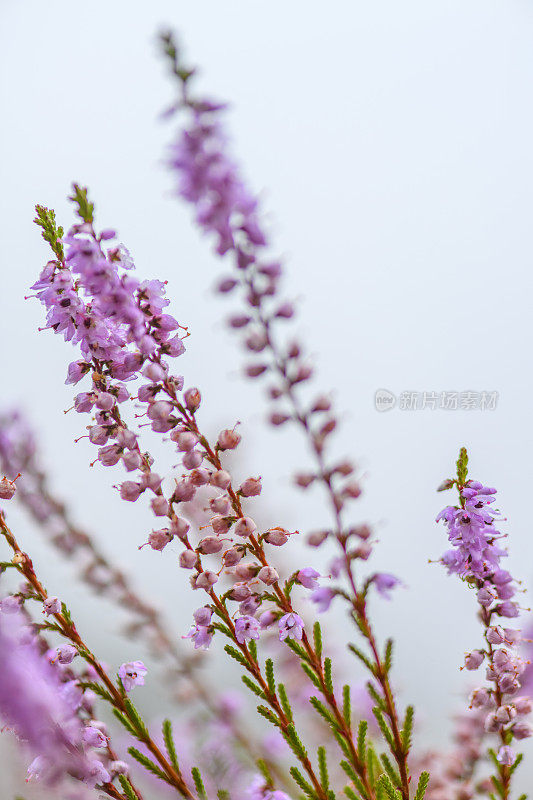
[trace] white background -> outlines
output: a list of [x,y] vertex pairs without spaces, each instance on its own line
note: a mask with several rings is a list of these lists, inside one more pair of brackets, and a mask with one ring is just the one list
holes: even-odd
[[[533,6],[524,0],[332,2],[173,1],[70,3],[3,0],[0,13],[1,95],[1,181],[0,388],[2,405],[22,404],[37,425],[57,489],[75,505],[80,521],[99,534],[109,553],[136,572],[138,583],[167,609],[177,636],[185,631],[194,603],[176,566],[177,549],[160,554],[136,550],[152,523],[147,511],[121,503],[110,486],[120,479],[116,471],[86,467],[94,453],[85,441],[72,445],[87,420],[62,411],[71,405],[72,390],[62,384],[73,349],[49,332],[36,332],[43,319],[38,302],[23,299],[48,255],[31,218],[36,201],[56,208],[59,220],[69,226],[72,214],[65,199],[72,179],[90,185],[102,227],[116,227],[134,256],[139,274],[168,279],[173,312],[193,333],[179,367],[206,396],[202,421],[213,432],[242,420],[242,470],[263,474],[265,521],[310,530],[324,518],[318,496],[295,494],[287,482],[292,466],[303,464],[304,451],[296,434],[272,432],[264,425],[263,394],[238,376],[242,358],[220,321],[234,301],[214,299],[210,289],[221,267],[190,220],[190,210],[172,196],[172,181],[161,163],[173,129],[157,115],[174,97],[154,37],[163,24],[178,29],[190,62],[201,66],[200,89],[233,103],[226,119],[237,153],[252,186],[260,193],[273,241],[287,263],[286,293],[300,302],[298,328],[317,364],[320,387],[334,389],[343,424],[334,444],[339,454],[352,453],[365,475],[365,494],[353,517],[377,522],[380,541],[374,564],[401,575],[406,585],[390,603],[377,603],[375,612],[382,634],[393,632],[398,643],[397,682],[424,719],[424,743],[443,743],[468,680],[458,669],[465,651],[480,643],[474,603],[464,586],[427,561],[445,549],[444,535],[433,520],[444,499],[433,490],[451,472],[460,445],[470,448],[472,476],[498,487],[511,538],[511,567],[528,588],[533,578],[530,501],[532,434],[531,330],[533,178],[532,148]],[[96,603],[74,583],[72,571],[44,546],[32,524],[13,511],[12,520],[54,593],[63,593],[75,610],[88,637],[112,664],[142,655],[141,648],[118,639],[104,603]],[[373,392],[382,386],[393,391],[496,390],[500,396],[497,411],[393,411],[381,415],[373,408]],[[341,651],[348,629],[343,616],[334,614],[336,643]]]

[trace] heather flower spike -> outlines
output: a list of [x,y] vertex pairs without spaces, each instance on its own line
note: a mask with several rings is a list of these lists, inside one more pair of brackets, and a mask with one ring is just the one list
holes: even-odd
[[466,669],[474,672],[486,664],[486,685],[474,689],[470,704],[484,714],[484,730],[498,741],[494,762],[498,772],[492,779],[493,786],[503,799],[510,797],[511,782],[518,755],[513,747],[513,741],[531,737],[533,730],[526,718],[531,709],[531,700],[522,694],[522,678],[526,665],[519,648],[522,639],[521,630],[509,621],[519,619],[521,609],[515,598],[518,589],[516,579],[502,567],[502,561],[508,554],[503,544],[504,535],[496,527],[502,519],[494,505],[496,490],[468,477],[468,453],[463,447],[458,455],[456,479],[446,481],[446,489],[456,487],[459,496],[457,505],[445,507],[438,515],[437,521],[443,521],[452,548],[444,553],[440,560],[450,573],[459,575],[475,593],[484,639],[483,646],[466,653],[464,662]]

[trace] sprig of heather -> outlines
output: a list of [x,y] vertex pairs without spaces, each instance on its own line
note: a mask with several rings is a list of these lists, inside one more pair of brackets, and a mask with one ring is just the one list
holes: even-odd
[[[65,240],[68,246],[65,261],[49,263],[34,288],[48,309],[49,327],[79,343],[86,357],[93,353],[92,359],[76,366],[76,380],[90,372],[96,389],[91,397],[87,392],[75,399],[78,411],[89,411],[95,402],[100,406],[96,423],[107,439],[113,437],[116,443],[100,449],[98,459],[105,467],[117,463],[126,448],[138,455],[135,465],[143,477],[139,484],[129,480],[121,485],[121,497],[134,502],[148,487],[155,496],[150,503],[154,514],[168,519],[169,527],[152,532],[147,543],[154,549],[161,550],[176,536],[186,546],[179,560],[182,567],[195,570],[191,585],[207,592],[214,606],[198,610],[191,635],[197,646],[208,645],[215,629],[210,620],[215,611],[222,620],[221,630],[231,638],[241,653],[240,661],[259,683],[259,691],[274,711],[273,719],[290,742],[318,797],[326,796],[304,748],[292,727],[290,716],[277,694],[263,676],[254,648],[249,648],[246,642],[257,638],[261,625],[251,614],[244,614],[234,623],[226,606],[227,599],[248,600],[252,594],[246,583],[256,576],[267,584],[277,583],[277,572],[267,564],[262,545],[254,538],[255,523],[243,514],[240,497],[260,494],[260,479],[248,478],[237,490],[232,487],[230,475],[222,468],[219,453],[236,445],[240,437],[232,431],[223,431],[216,445],[211,446],[196,424],[194,415],[201,402],[199,390],[191,388],[178,397],[184,381],[170,376],[165,356],[179,354],[182,350],[169,351],[160,346],[144,348],[145,340],[154,330],[152,319],[161,309],[161,284],[157,282],[159,297],[154,313],[154,292],[147,303],[145,286],[128,278],[126,291],[120,293],[120,311],[109,307],[110,286],[126,283],[113,262],[121,260],[115,248],[107,258],[101,247],[102,240],[111,238],[111,232],[97,238],[92,225],[92,217],[84,214],[77,195],[87,198],[87,192],[75,187],[74,199],[83,223],[71,230]],[[169,499],[163,494],[161,478],[152,471],[153,459],[146,453],[141,454],[136,435],[127,428],[117,406],[129,397],[125,392],[113,392],[109,380],[119,371],[122,376],[126,362],[129,379],[141,373],[152,382],[140,388],[137,399],[146,404],[153,431],[161,433],[171,432],[183,455],[183,465],[191,475],[179,481]],[[235,570],[242,579],[226,596],[219,597],[213,588],[219,577],[215,571],[203,568],[201,554],[221,552],[225,543],[216,537],[227,533],[233,522],[239,524],[239,536],[250,537],[256,554],[262,559],[262,565],[238,565],[248,547],[233,548]],[[175,506],[191,500],[199,486],[208,483],[226,491],[226,497],[218,500],[228,506],[225,516],[219,512],[211,522],[214,536],[204,538],[196,549],[189,542],[187,521],[176,513]],[[290,606],[272,617],[271,622],[280,617],[280,638],[302,638],[303,621],[292,609],[278,585],[276,596]],[[280,544],[288,540],[288,533],[278,529],[269,535]],[[105,306],[105,330],[100,334],[99,327],[102,299]],[[200,466],[205,459],[215,469],[210,471]],[[90,298],[87,303],[80,295],[82,287]],[[318,668],[325,688],[323,667],[321,662]],[[106,397],[105,409],[99,401],[103,393]],[[81,279],[74,281],[72,273],[81,274]],[[47,211],[39,207],[38,213],[46,215]],[[136,309],[141,309],[142,318],[137,317]],[[222,566],[230,566],[227,556]],[[156,399],[161,392],[166,400]],[[66,285],[67,303],[63,300]],[[94,342],[94,330],[99,338]],[[69,368],[69,381],[73,370]]]
[[[120,488],[122,498],[134,502],[148,489],[155,495],[150,504],[155,515],[168,519],[168,527],[152,532],[147,543],[159,551],[175,538],[184,544],[179,565],[193,571],[191,586],[207,591],[211,603],[195,612],[195,623],[189,634],[197,647],[207,647],[217,629],[234,642],[225,650],[252,674],[253,682],[245,676],[245,684],[269,705],[258,711],[279,728],[303,767],[310,785],[297,770],[296,781],[309,787],[313,795],[323,799],[328,795],[293,727],[292,716],[284,690],[277,688],[259,663],[255,643],[262,629],[277,622],[280,640],[286,640],[302,660],[306,674],[321,693],[324,700],[312,699],[317,712],[328,719],[346,756],[350,772],[356,774],[364,797],[373,800],[375,795],[366,764],[354,744],[351,724],[334,694],[331,673],[331,660],[323,657],[320,636],[312,643],[306,635],[303,622],[292,603],[291,594],[295,584],[315,589],[317,573],[307,567],[293,574],[281,588],[277,569],[268,561],[264,545],[282,546],[289,540],[290,532],[278,526],[258,535],[255,522],[245,514],[242,499],[261,494],[261,479],[248,477],[237,489],[222,463],[221,454],[236,447],[241,439],[235,430],[224,429],[212,445],[197,424],[196,413],[201,403],[201,394],[195,386],[183,391],[183,379],[171,376],[167,359],[178,354],[162,346],[140,348],[156,327],[151,318],[161,311],[160,299],[154,312],[152,301],[146,303],[146,285],[127,277],[130,311],[120,292],[120,312],[105,299],[112,296],[108,284],[117,284],[117,262],[122,261],[115,247],[105,256],[100,243],[113,237],[111,231],[97,237],[90,220],[78,208],[84,224],[74,227],[65,239],[67,250],[64,262],[51,262],[34,288],[48,308],[53,327],[79,343],[88,356],[92,351],[92,330],[99,327],[94,321],[104,300],[106,331],[96,344],[97,355],[75,367],[76,379],[90,372],[95,390],[77,397],[75,407],[80,411],[89,411],[95,402],[99,409],[97,416],[98,437],[113,438],[116,443],[100,449],[98,460],[107,467],[123,459],[127,469],[133,468],[123,455],[125,448],[138,454],[135,465],[141,474],[140,482],[125,481]],[[144,405],[154,433],[168,433],[182,454],[185,472],[169,497],[164,496],[161,478],[152,471],[153,458],[140,450],[137,435],[128,430],[117,406],[128,398],[109,384],[118,369],[121,374],[127,362],[129,379],[141,374],[151,380],[138,390],[138,401]],[[193,547],[188,534],[189,525],[175,510],[192,499],[199,487],[208,485],[224,492],[209,503],[215,513],[210,524],[212,532]],[[222,569],[229,568],[235,583],[228,591],[219,594],[215,589]],[[206,568],[202,559],[222,553],[220,571]],[[234,621],[227,603],[238,602],[241,615]],[[253,582],[269,587],[269,591],[253,592]],[[266,601],[273,605],[256,618],[259,607]],[[139,323],[135,309],[142,310],[144,329]],[[68,286],[68,305],[63,304],[64,285]],[[246,554],[256,559],[251,563],[241,563]],[[106,408],[102,408],[101,393],[106,396]],[[124,277],[119,274],[118,281],[124,289]],[[223,553],[225,541],[232,543]],[[72,273],[82,276],[74,282]]]
[[[0,415],[0,468],[9,476],[21,476],[17,483],[17,499],[48,534],[48,540],[66,557],[80,556],[89,559],[81,574],[82,581],[99,594],[105,593],[110,599],[120,604],[133,618],[124,631],[128,635],[140,635],[145,637],[154,657],[164,659],[167,666],[166,677],[176,699],[179,699],[179,681],[184,678],[198,699],[215,719],[221,719],[230,736],[235,739],[237,747],[253,761],[258,757],[259,749],[250,730],[243,731],[241,726],[229,725],[233,718],[225,713],[224,706],[214,694],[213,688],[205,684],[195,667],[201,654],[196,650],[193,655],[176,646],[174,639],[158,611],[146,601],[132,585],[128,575],[109,561],[93,538],[71,520],[66,505],[52,493],[46,473],[41,466],[34,431],[19,410],[13,410]],[[270,769],[275,770],[275,764],[269,764]]]
[[361,495],[361,486],[354,477],[355,468],[351,461],[334,462],[328,454],[327,445],[337,423],[330,399],[322,394],[306,405],[298,390],[313,376],[301,342],[285,344],[279,334],[281,324],[294,316],[294,305],[279,299],[279,284],[282,272],[281,264],[268,258],[268,238],[259,219],[257,198],[250,192],[232,159],[228,156],[225,136],[220,118],[225,105],[205,98],[199,99],[191,95],[190,82],[195,70],[183,66],[172,34],[163,34],[162,39],[164,51],[170,62],[173,75],[178,79],[182,96],[170,112],[181,111],[188,114],[187,121],[171,151],[169,165],[178,177],[178,193],[196,209],[196,220],[202,229],[214,238],[217,255],[230,255],[236,272],[218,282],[219,293],[228,294],[240,285],[245,294],[246,312],[230,317],[230,327],[243,331],[246,350],[261,359],[248,364],[244,373],[251,379],[269,375],[274,381],[268,391],[271,400],[281,403],[270,415],[270,422],[276,427],[292,422],[300,428],[309,444],[316,466],[315,472],[297,474],[296,482],[302,489],[318,483],[325,489],[333,517],[333,529],[312,533],[309,538],[310,545],[319,546],[329,537],[335,541],[340,551],[332,570],[337,578],[342,573],[347,582],[347,588],[317,587],[313,597],[320,610],[326,610],[335,596],[340,595],[349,602],[352,616],[371,650],[362,662],[370,668],[379,696],[377,711],[385,714],[392,743],[385,737],[398,766],[403,799],[409,798],[408,752],[389,678],[389,658],[380,652],[367,612],[368,591],[373,585],[385,596],[399,581],[389,573],[377,573],[365,580],[357,580],[354,568],[357,561],[368,559],[372,551],[371,530],[367,525],[349,526],[344,517],[348,503]]
[[[57,661],[62,665],[69,665],[77,655],[81,656],[93,671],[97,681],[88,681],[81,688],[91,690],[111,705],[117,718],[130,734],[139,740],[148,750],[156,763],[147,758],[139,759],[135,748],[129,748],[130,755],[186,798],[196,798],[183,777],[176,760],[167,758],[152,738],[138,712],[126,695],[134,686],[143,684],[146,671],[143,662],[137,661],[124,663],[119,669],[116,684],[110,677],[102,664],[81,637],[67,607],[56,597],[49,595],[38,577],[28,554],[22,551],[15,537],[6,522],[4,514],[0,511],[0,533],[13,552],[13,558],[10,565],[18,570],[31,588],[30,597],[42,603],[43,611],[51,621],[42,624],[43,629],[56,631],[70,643],[57,648]],[[111,783],[112,776],[103,768],[98,772],[94,766],[94,774],[108,795],[115,798],[126,798]],[[7,613],[19,610],[22,598],[12,595],[3,601],[1,611]],[[39,762],[34,765],[34,772],[40,772],[50,759],[45,752],[46,763]],[[80,687],[75,680],[69,688],[78,697]],[[118,774],[120,783],[124,789],[123,780],[132,786],[121,770]],[[132,787],[138,798],[142,800],[142,796],[136,788]],[[93,740],[99,740],[96,732]]]
[[517,649],[522,639],[520,629],[503,627],[506,620],[519,618],[520,607],[514,598],[518,590],[517,582],[509,572],[502,568],[501,560],[509,554],[502,544],[503,535],[495,526],[501,518],[494,508],[496,490],[468,478],[468,457],[466,449],[462,447],[457,463],[457,474],[455,478],[444,481],[439,490],[446,490],[455,486],[459,494],[459,505],[446,507],[438,514],[437,521],[444,521],[452,548],[439,559],[450,573],[456,574],[476,592],[478,615],[484,630],[484,646],[465,655],[465,668],[476,671],[485,662],[488,685],[475,689],[471,696],[471,706],[486,711],[485,728],[487,732],[497,734],[500,744],[498,751],[489,750],[497,772],[492,778],[494,790],[504,800],[510,797],[512,776],[521,759],[512,746],[515,741],[530,737],[533,733],[533,726],[524,718],[533,709],[530,697],[519,696],[521,689],[521,676],[526,666]]

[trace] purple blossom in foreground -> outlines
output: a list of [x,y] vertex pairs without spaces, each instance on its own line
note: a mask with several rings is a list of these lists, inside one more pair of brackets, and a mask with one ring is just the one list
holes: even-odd
[[136,686],[141,686],[145,684],[144,677],[148,671],[142,661],[125,662],[119,667],[118,674],[126,692],[130,691]]
[[248,616],[243,616],[236,619],[235,624],[235,630],[237,641],[242,644],[247,640],[255,639],[255,640],[259,639],[260,633],[260,623],[254,617]]
[[287,613],[280,618],[278,622],[279,630],[279,640],[283,642],[286,638],[301,640],[303,635],[304,623],[301,617],[295,613]]
[[17,614],[6,617],[0,614],[0,662],[1,666],[0,695],[0,717],[5,725],[13,730],[34,754],[35,758],[29,770],[29,776],[50,783],[58,783],[68,774],[91,785],[109,781],[110,777],[103,764],[89,754],[84,741],[84,728],[66,696],[56,668],[40,655],[36,647],[28,636],[28,630],[23,617]]

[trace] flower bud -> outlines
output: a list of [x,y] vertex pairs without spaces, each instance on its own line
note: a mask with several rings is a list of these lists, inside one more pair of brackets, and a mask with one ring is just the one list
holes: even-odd
[[138,483],[131,481],[126,481],[121,484],[120,489],[120,495],[123,500],[131,502],[135,502],[139,497],[143,490],[143,487]]
[[231,567],[234,566],[240,562],[244,555],[244,551],[241,547],[237,546],[229,549],[224,553],[223,558],[224,565],[227,567]]
[[216,515],[211,519],[210,523],[213,530],[216,534],[224,534],[228,532],[230,528],[232,523],[232,519],[226,516]]
[[248,581],[257,576],[260,569],[260,565],[252,563],[247,563],[245,564],[238,564],[235,568],[234,573],[237,578],[242,581]]
[[288,540],[289,532],[281,528],[273,528],[266,532],[263,538],[269,544],[276,546],[281,546],[285,544]]
[[239,536],[245,538],[249,537],[256,530],[256,526],[254,521],[249,517],[244,517],[238,519],[234,527],[234,533]]
[[241,436],[234,430],[226,429],[221,431],[218,437],[217,443],[220,450],[224,451],[227,450],[235,449],[238,445],[241,440]]
[[168,528],[156,530],[151,532],[148,539],[149,544],[152,549],[158,551],[162,551],[171,540],[172,540],[173,536]]
[[187,479],[182,479],[177,481],[172,497],[172,502],[186,502],[192,500],[196,491],[196,487]]
[[227,489],[231,483],[231,477],[227,471],[223,470],[218,470],[213,473],[210,478],[210,483],[214,486],[223,490]]
[[166,499],[162,496],[155,496],[151,501],[151,506],[153,511],[156,516],[166,516],[169,514],[170,508],[168,503]]
[[484,659],[484,653],[479,650],[475,650],[465,656],[465,666],[467,670],[477,670],[483,661]]
[[171,520],[170,526],[172,534],[183,540],[186,536],[189,530],[190,526],[186,519],[180,517],[176,517]]
[[186,470],[190,470],[198,468],[201,464],[203,460],[203,455],[200,450],[191,450],[185,454],[182,460],[182,463]]
[[199,407],[201,403],[201,394],[199,390],[195,387],[191,387],[185,391],[183,396],[184,398],[185,404],[188,410],[194,413]]
[[205,485],[209,482],[210,476],[208,471],[204,468],[199,468],[197,469],[193,469],[189,474],[188,479],[193,485],[197,487]]
[[512,730],[514,737],[520,740],[531,737],[533,734],[533,726],[525,720],[520,720],[514,724]]
[[198,556],[196,552],[191,550],[183,550],[179,557],[179,563],[180,567],[187,569],[192,569],[198,561]]
[[204,571],[197,576],[195,583],[195,587],[199,589],[203,589],[207,590],[211,589],[213,585],[217,582],[218,578],[215,572],[209,571]]
[[10,500],[14,495],[16,491],[16,487],[14,481],[9,480],[4,476],[0,481],[0,499],[6,500]]
[[198,438],[196,434],[190,431],[181,431],[183,432],[178,432],[176,436],[173,440],[176,442],[178,450],[185,452],[192,450],[198,442]]
[[220,552],[223,548],[223,542],[215,536],[208,536],[201,539],[198,546],[196,549],[197,552],[204,554],[212,554]]
[[326,540],[329,535],[329,531],[316,531],[311,533],[307,535],[307,542],[310,546],[315,547],[319,547]]
[[212,511],[218,514],[225,516],[229,515],[231,508],[231,503],[229,497],[226,495],[221,495],[221,496],[214,498],[210,500],[209,505]]
[[241,485],[239,491],[243,497],[248,497],[260,495],[262,487],[260,478],[256,478],[250,477],[245,480]]
[[258,579],[267,585],[271,585],[275,583],[279,580],[279,575],[276,570],[272,567],[268,566],[263,566],[259,571],[257,575]]

